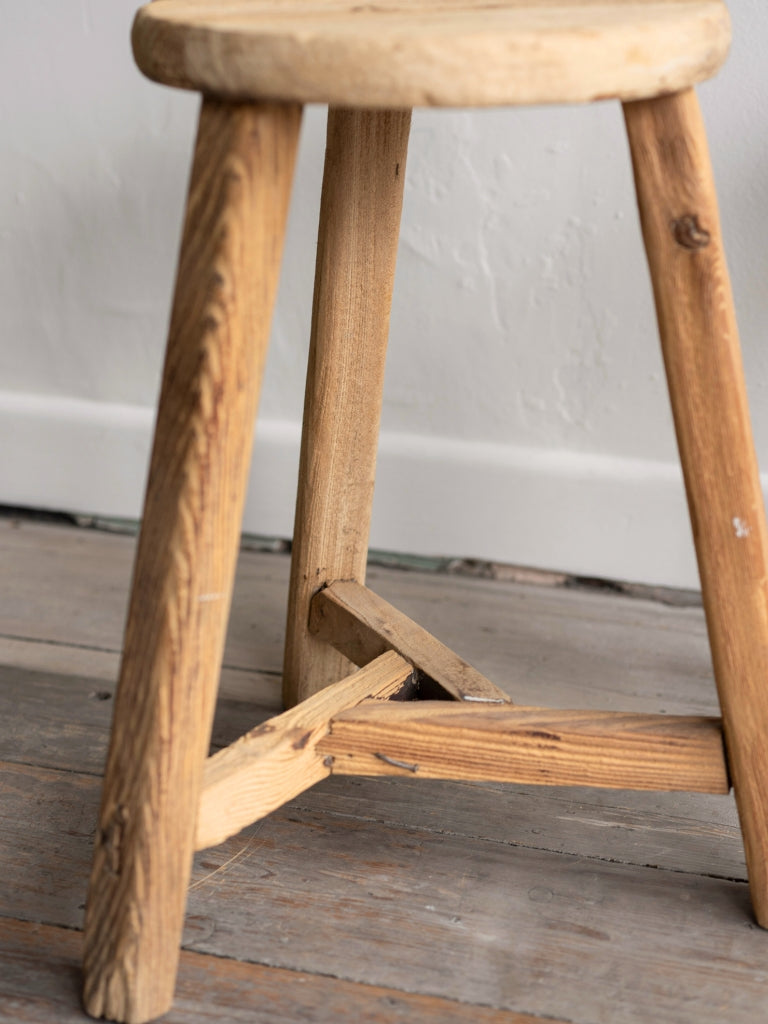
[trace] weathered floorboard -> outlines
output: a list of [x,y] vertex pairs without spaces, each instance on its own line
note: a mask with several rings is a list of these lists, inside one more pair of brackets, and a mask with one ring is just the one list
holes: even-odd
[[[618,598],[614,594],[535,586],[466,577],[443,576],[370,567],[369,586],[511,693],[518,703],[691,714],[719,714],[702,608],[675,608],[647,601]],[[0,520],[0,562],[14,586],[0,590],[0,636],[29,639],[119,652],[135,538],[76,529]],[[239,560],[224,661],[225,667],[280,672],[289,561],[284,555],[244,552]]]
[[[280,813],[288,817],[298,808],[343,818],[491,841],[618,862],[741,879],[746,877],[742,846],[732,797],[688,793],[655,794],[568,787],[548,788],[403,779],[340,777],[322,783],[290,804]],[[97,780],[85,783],[72,765],[63,775],[24,764],[0,765],[0,863],[15,855],[16,821],[23,818],[31,834],[29,864],[34,865],[37,847],[54,842],[64,858],[78,838],[93,836]],[[28,876],[12,863],[5,880],[23,890]],[[27,802],[33,800],[40,813],[29,816]]]
[[[431,1019],[404,989],[589,1024],[645,1024],[650,1021],[752,1024],[766,1016],[765,937],[750,922],[743,855],[732,797],[714,796],[341,777],[325,780],[242,834],[196,857],[184,935],[190,951],[271,964],[289,975],[271,985],[257,964],[226,964],[227,984],[201,982],[199,1006],[183,970],[179,1020],[257,1021],[262,991],[268,1020],[343,1020],[343,999],[354,1009],[350,1019],[375,1019],[376,1009],[331,975],[344,974],[351,985],[389,985],[384,1020]],[[80,928],[98,796],[98,765],[112,704],[89,695],[113,684],[133,543],[131,538],[23,523],[17,530],[0,521],[0,559],[13,584],[0,598],[0,800],[0,912],[24,920]],[[377,590],[525,703],[687,714],[717,714],[701,609],[671,607],[604,594],[371,568],[368,578]],[[275,711],[288,561],[283,555],[242,554],[221,693],[219,743],[227,743]],[[45,982],[35,985],[37,1002],[2,1000],[7,973],[0,966],[0,1019],[48,1021]],[[45,931],[32,957],[41,969],[62,962]],[[315,1004],[297,1006],[310,980],[291,986],[301,971],[326,985]],[[50,986],[75,985],[74,956]],[[209,957],[194,956],[192,983],[205,972]],[[51,1017],[67,1024],[65,994]],[[433,1018],[450,1020],[451,1001],[433,1012]],[[466,1021],[484,1019],[472,1005]]]
[[[445,641],[450,641],[487,674],[499,679],[514,679],[514,691],[522,702],[708,714],[717,712],[702,609],[673,607],[606,594],[371,568],[368,575],[377,589]],[[50,636],[56,643],[0,639],[0,661],[10,666],[0,680],[4,729],[0,729],[0,760],[32,762],[79,772],[99,770],[112,702],[95,703],[88,695],[112,688],[118,664],[118,652],[92,649],[88,644],[118,645],[134,545],[132,537],[0,519],[0,555],[15,584],[0,593],[2,624],[26,635]],[[507,837],[509,821],[517,843],[593,856],[597,848],[605,858],[682,870],[745,877],[733,799],[683,793],[674,797],[577,789],[530,790],[517,786],[429,782],[427,796],[418,782],[340,778],[316,788],[301,800],[328,812],[488,838]],[[242,553],[228,645],[231,661],[251,662],[269,668],[265,674],[230,668],[223,671],[214,742],[223,746],[279,710],[279,678],[268,666],[279,664],[289,561],[285,555]],[[16,667],[43,672],[44,702],[35,693],[34,674],[17,676]],[[91,604],[104,635],[95,638]],[[265,628],[254,628],[253,615]]]
[[[198,855],[189,894],[184,945],[196,951],[279,966],[515,1010],[599,1024],[655,1019],[750,1024],[768,1010],[768,996],[763,979],[768,937],[750,925],[746,884],[513,846],[516,821],[501,822],[496,842],[438,832],[449,821],[443,813],[432,830],[338,816],[294,802],[217,848]],[[91,846],[90,829],[97,803],[96,778],[6,765],[0,780],[5,810],[0,846],[4,914],[79,928]],[[466,786],[452,793],[454,803],[474,792]],[[431,783],[422,783],[423,807],[430,803]]]
[[[362,985],[326,977],[184,952],[181,957],[174,1007],[163,1019],[164,1024],[293,1024],[324,1020],[342,1024],[489,1024],[537,1024],[534,1017],[450,1001],[439,997],[414,995],[393,989]],[[80,968],[82,937],[78,931],[0,919],[0,1024],[87,1024],[91,1019],[80,1008]]]
[[[59,674],[6,665],[0,663],[0,760],[75,771],[102,774],[104,766],[115,685],[115,675],[93,677],[87,674]],[[230,743],[250,727],[255,726],[279,711],[279,680],[272,675],[225,669],[215,713],[211,748],[217,749]],[[243,698],[260,696],[259,704]],[[86,669],[97,667],[86,664]]]
[[[0,636],[41,641],[47,645],[81,646],[115,654],[120,653],[136,541],[136,537],[61,526],[48,526],[22,521],[0,519],[0,565],[13,586],[0,589]],[[263,554],[239,559],[224,658],[225,667],[280,672],[288,571],[288,559],[281,555]]]

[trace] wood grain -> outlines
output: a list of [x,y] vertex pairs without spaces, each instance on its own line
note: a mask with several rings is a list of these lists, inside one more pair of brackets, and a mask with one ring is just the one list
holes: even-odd
[[[514,582],[384,568],[373,565],[366,570],[370,588],[452,647],[522,704],[711,715],[720,714],[709,651],[702,608],[674,608],[646,600],[629,600],[605,591],[524,585]],[[102,648],[111,667],[120,645],[135,539],[128,537],[65,527],[28,525],[6,529],[0,519],[0,560],[15,586],[0,591],[0,661],[53,672],[58,662],[61,673],[97,677],[103,670]],[[290,559],[286,555],[243,551],[238,564],[220,692],[227,698],[257,701],[272,713],[280,711],[279,683]],[[231,741],[255,723],[246,716]],[[251,669],[260,673],[251,685]],[[110,668],[112,685],[118,670]]]
[[[256,870],[263,854],[262,842],[279,855],[278,839],[298,813],[309,812],[332,832],[335,822],[363,821],[427,836],[449,834],[474,844],[499,843],[532,850],[591,859],[599,872],[605,863],[623,863],[629,870],[651,866],[689,875],[708,875],[747,881],[735,803],[731,797],[686,793],[652,793],[566,787],[548,787],[413,779],[410,775],[372,778],[337,775],[323,782],[211,853],[198,853],[192,884],[194,893],[208,885],[200,881],[230,856],[256,856]],[[99,782],[92,776],[0,762],[3,814],[0,820],[0,863],[4,872],[0,892],[4,914],[33,921],[44,919],[70,927],[82,927],[85,895],[99,794]]]
[[[163,1024],[263,1024],[304,1024],[308,1021],[332,1021],[336,1024],[481,1024],[537,1024],[537,1017],[475,1005],[468,1005],[430,995],[413,995],[396,989],[357,984],[353,982],[185,951],[181,955],[175,1007],[163,1019]],[[78,967],[83,937],[76,931],[0,918],[0,1024],[86,1024],[90,1019],[80,1009]]]
[[[747,884],[742,851],[733,798],[721,796],[339,776],[326,780],[238,837],[196,856],[185,937],[189,948],[314,974],[391,986],[390,1018],[397,1021],[404,989],[568,1019],[579,1024],[627,1024],[660,1019],[695,1024],[753,1024],[768,1012],[763,974],[768,938],[749,924]],[[606,594],[371,567],[369,577],[389,599],[452,643],[491,677],[512,681],[526,703],[645,709],[717,714],[702,609],[670,607]],[[4,660],[22,655],[24,667],[54,673],[57,651],[66,675],[43,680],[52,725],[45,737],[44,758],[67,769],[59,772],[17,765],[0,766],[0,900],[4,914],[80,927],[98,798],[98,779],[76,774],[89,761],[87,729],[101,745],[106,722],[92,718],[77,676],[100,660],[77,661],[86,651],[44,642],[0,645]],[[129,538],[65,528],[27,526],[0,532],[3,563],[15,581],[0,599],[18,634],[70,638],[74,644],[98,643],[90,611],[95,600],[105,634],[118,637]],[[246,551],[240,559],[240,606],[232,609],[232,651],[253,653],[269,668],[279,656],[281,615],[269,616],[269,605],[284,599],[289,558]],[[38,706],[32,676],[18,688],[17,716],[0,722],[3,748],[32,750]],[[217,990],[201,985],[199,1005],[181,980],[177,1013],[253,1019],[259,989],[240,1011],[236,999],[216,1004]],[[311,1018],[328,1024],[337,1004],[330,1002]]]
[[[733,881],[663,871],[514,847],[517,822],[507,819],[507,837],[496,843],[456,837],[444,816],[441,831],[411,830],[362,818],[332,818],[293,805],[289,815],[271,816],[249,835],[201,856],[207,870],[190,896],[189,940],[197,949],[273,963],[351,979],[546,1016],[562,1017],[578,1024],[632,1024],[651,1020],[714,1024],[755,1024],[768,1009],[764,975],[768,936],[749,926],[747,885]],[[425,813],[429,810],[430,783],[422,781]]]
[[475,707],[436,701],[417,701],[404,704],[375,706],[368,702],[334,716],[329,734],[320,741],[316,752],[333,757],[332,773],[376,776],[396,774],[425,778],[480,780],[527,784],[599,786],[618,789],[685,790],[726,794],[730,790],[719,720],[710,718],[591,712],[518,707]]
[[134,54],[141,70],[154,80],[221,96],[285,99],[362,107],[469,106],[578,102],[610,97],[633,99],[684,88],[714,74],[724,59],[731,39],[727,11],[721,0],[409,0],[379,0],[374,4],[354,4],[346,0],[296,0],[266,3],[261,0],[156,0],[139,11],[133,30]]
[[309,600],[324,584],[338,578],[364,581],[375,473],[381,401],[411,112],[330,110],[328,119],[328,136],[321,205],[313,313],[294,534],[284,662],[284,702],[289,707],[352,671],[349,661],[308,633]]
[[[633,830],[587,806],[577,793],[550,806],[542,789],[530,799],[555,818],[563,831],[553,850],[527,848],[529,829],[524,806],[506,800],[507,787],[491,787],[423,781],[330,779],[224,845],[197,855],[188,900],[185,945],[194,951],[423,994],[570,1020],[580,1024],[626,1024],[657,1019],[699,1024],[754,1024],[768,1008],[764,978],[768,936],[748,922],[748,885],[725,878],[731,861],[719,859],[733,845],[702,820],[698,838],[679,832],[677,823],[637,814]],[[80,928],[98,789],[94,777],[13,767],[16,785],[0,765],[4,813],[0,820],[0,893],[4,915]],[[665,856],[666,841],[678,843],[669,870],[620,863],[622,858]],[[689,842],[703,853],[705,841],[710,847],[709,874],[690,874],[684,849]],[[334,814],[318,797],[338,788],[347,792],[347,807]],[[676,806],[677,796],[644,795],[649,807]],[[364,806],[365,794],[390,792],[389,804]],[[405,825],[393,796],[399,793],[401,803],[411,797],[411,820]],[[568,834],[578,834],[586,849],[577,857],[568,852]],[[596,818],[591,838],[579,820]],[[334,1019],[319,1012],[318,1024]]]
[[360,583],[349,581],[338,581],[318,593],[311,602],[310,631],[322,640],[338,648],[355,664],[366,664],[387,650],[397,651],[420,672],[437,683],[449,695],[457,700],[487,704],[510,703],[510,697],[425,630]]
[[[105,763],[113,705],[117,667],[107,676],[91,675],[81,669],[97,670],[104,656],[95,659],[83,658],[82,648],[65,649],[42,645],[44,654],[57,653],[61,663],[66,666],[68,653],[73,655],[70,665],[75,671],[58,673],[0,664],[0,759],[102,775]],[[272,676],[223,670],[210,741],[213,749],[224,747],[240,736],[248,725],[253,726],[279,712],[279,681]]]
[[702,120],[694,92],[690,91],[624,107],[642,225],[655,298],[661,339],[698,560],[715,675],[721,707],[729,761],[742,826],[753,902],[758,921],[768,928],[768,690],[768,534],[751,429],[731,290],[723,249],[716,197]]
[[331,686],[241,737],[238,741],[209,758],[205,767],[197,825],[196,848],[203,849],[220,843],[328,776],[331,770],[324,755],[318,752],[319,741],[328,733],[333,715],[368,698],[387,699],[405,687],[413,675],[413,667],[393,652],[388,652],[343,681]]
[[[411,991],[448,997],[435,1014],[479,1003],[589,1024],[631,1024],[652,1019],[694,1024],[753,1024],[768,1012],[764,976],[768,937],[749,923],[743,854],[731,797],[339,776],[326,780],[241,835],[195,857],[185,939],[195,958],[182,954],[177,1006],[169,1020],[188,1021],[301,1020],[302,1006],[317,1024],[344,1020],[344,1000],[349,999],[350,1023],[378,1011],[397,1022]],[[593,705],[716,713],[702,612],[594,593],[371,568],[376,587],[439,635],[451,636],[487,674],[510,678],[529,704],[541,699],[569,707],[582,696]],[[102,746],[107,723],[88,708],[85,673],[98,680],[101,652],[43,642],[0,643],[1,662],[17,657],[29,675],[11,686],[19,701],[14,718],[0,717],[2,750],[32,752],[39,705],[33,671],[44,668],[42,699],[51,707],[40,754],[66,771],[0,764],[0,902],[6,915],[80,928],[99,792],[89,756],[87,732]],[[2,560],[15,582],[0,598],[16,633],[67,638],[78,644],[98,642],[90,614],[95,592],[99,623],[110,637],[118,635],[129,539],[67,528],[30,526],[4,531],[0,526]],[[62,1021],[77,992],[76,949],[63,965],[53,939],[42,933],[38,945],[0,965],[0,1015],[44,1021],[50,992],[53,1019]],[[268,667],[280,653],[279,621],[269,618],[256,645],[253,619],[285,592],[288,558],[245,551],[241,556],[242,606],[233,610],[234,650],[245,652],[249,643]],[[276,965],[286,984],[254,963],[240,965],[236,987],[204,978],[203,953]],[[358,1002],[360,984],[389,986],[383,1003]],[[35,987],[32,999],[9,983],[20,975]],[[325,984],[315,1003],[307,985]],[[57,655],[64,673],[54,680]],[[55,971],[49,983],[37,971]]]
[[254,419],[271,318],[300,117],[299,107],[272,105],[229,105],[206,99],[200,117],[141,535],[137,554],[88,901],[85,946],[85,1003],[90,1014],[128,1022],[146,1021],[166,1011],[171,1003],[193,844],[203,760],[207,752],[237,552]]
[[[44,646],[58,647],[63,662],[57,662],[52,651],[46,663],[67,672],[68,652],[78,647],[91,664],[99,662],[98,654],[120,658],[137,537],[69,526],[54,526],[25,521],[16,526],[0,518],[0,560],[5,571],[16,580],[13,589],[0,590],[0,638],[3,644],[39,640],[36,664],[46,665],[41,659]],[[285,555],[262,552],[255,558],[242,557],[238,563],[223,662],[226,669],[281,673],[289,560]],[[85,673],[95,675],[100,669],[87,668]]]

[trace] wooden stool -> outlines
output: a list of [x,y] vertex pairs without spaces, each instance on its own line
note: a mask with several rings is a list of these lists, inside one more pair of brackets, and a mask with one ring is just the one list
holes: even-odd
[[[729,46],[729,18],[721,0],[408,0],[359,5],[323,0],[159,0],[138,12],[133,37],[137,61],[147,76],[203,94],[164,374],[86,915],[85,1002],[90,1014],[138,1023],[162,1014],[171,1004],[192,853],[223,840],[330,773],[727,792],[732,781],[737,796],[755,915],[768,926],[768,695],[768,564],[763,506],[748,417],[736,329],[705,136],[692,85],[716,72]],[[564,711],[512,706],[506,694],[363,585],[381,392],[411,107],[587,102],[604,97],[622,101],[697,552],[722,719]],[[277,280],[301,108],[305,102],[330,103],[329,123],[285,659],[285,713],[206,760],[235,564],[253,425]]]

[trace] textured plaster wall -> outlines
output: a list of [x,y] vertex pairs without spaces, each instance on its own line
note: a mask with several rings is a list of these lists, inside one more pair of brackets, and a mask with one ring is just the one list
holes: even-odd
[[[657,582],[696,584],[619,106],[604,104],[587,107],[414,114],[385,400],[381,465],[373,539],[378,546],[425,553],[475,556]],[[0,501],[121,515],[138,514],[197,107],[197,98],[144,82],[132,64],[128,42],[132,1],[32,0],[23,6],[0,0],[0,400]],[[768,310],[766,220],[768,209],[768,83],[764,71],[768,8],[758,0],[732,0],[735,41],[731,60],[717,80],[700,88],[711,141],[743,339],[759,454],[768,465]],[[283,276],[262,403],[256,469],[245,527],[258,532],[289,534],[309,322],[325,113],[311,108],[306,115]]]

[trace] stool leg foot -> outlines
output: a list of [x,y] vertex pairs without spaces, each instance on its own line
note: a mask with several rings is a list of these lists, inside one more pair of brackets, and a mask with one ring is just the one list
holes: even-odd
[[308,633],[310,599],[324,584],[337,578],[364,581],[390,311],[411,111],[330,110],[320,222],[313,317],[295,527],[284,670],[284,701],[289,707],[348,673],[351,665],[337,651]]
[[768,541],[762,495],[751,432],[733,303],[720,233],[719,218],[704,129],[695,94],[690,90],[672,96],[626,104],[625,115],[633,162],[642,226],[653,285],[665,364],[689,504],[730,769],[743,833],[753,906],[759,923],[768,928],[768,599]]
[[254,420],[276,286],[300,116],[298,106],[235,104],[205,100],[201,111],[141,534],[138,548],[86,914],[83,1000],[88,1013],[123,1022],[145,1022],[166,1012],[172,1003],[204,759],[207,753],[239,539]]

